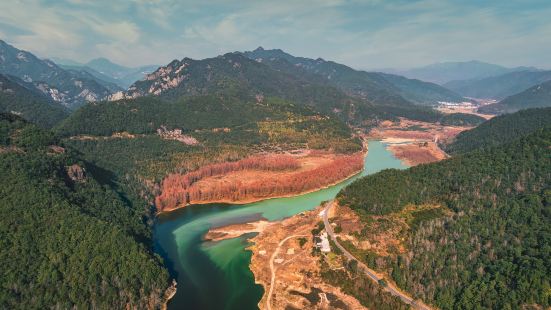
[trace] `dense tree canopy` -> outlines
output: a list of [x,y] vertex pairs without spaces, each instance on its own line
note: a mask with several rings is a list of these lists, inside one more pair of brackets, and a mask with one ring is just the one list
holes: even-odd
[[95,179],[96,167],[79,159],[71,150],[52,145],[56,142],[53,136],[14,116],[1,114],[0,119],[0,206],[2,216],[0,220],[0,307],[7,309],[60,308],[123,308],[127,307],[152,308],[160,306],[169,283],[168,273],[162,265],[161,259],[149,250],[150,231],[144,222],[143,210],[123,197],[107,184],[102,184]]
[[447,152],[452,154],[469,152],[477,149],[493,147],[494,146],[507,143],[533,132],[538,129],[551,127],[551,108],[540,108],[536,109],[531,109],[520,111],[516,113],[498,116],[490,120],[471,130],[462,132],[458,135],[453,143],[444,147]]

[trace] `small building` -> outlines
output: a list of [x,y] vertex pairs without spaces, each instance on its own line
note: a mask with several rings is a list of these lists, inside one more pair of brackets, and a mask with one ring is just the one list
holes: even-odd
[[316,244],[319,248],[320,248],[321,252],[327,253],[331,251],[330,245],[329,243],[328,236],[326,232],[325,232],[320,235],[320,239],[321,241]]

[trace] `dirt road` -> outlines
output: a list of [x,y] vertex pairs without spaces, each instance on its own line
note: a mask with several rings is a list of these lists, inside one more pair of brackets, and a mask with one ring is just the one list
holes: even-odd
[[279,243],[277,247],[271,257],[269,263],[270,268],[271,272],[271,279],[270,288],[267,296],[266,305],[267,310],[271,310],[271,298],[275,284],[276,270],[276,269],[274,265],[274,260],[277,256],[279,253],[281,247],[287,240],[298,237],[308,237],[305,235],[293,235],[287,237],[281,241]]

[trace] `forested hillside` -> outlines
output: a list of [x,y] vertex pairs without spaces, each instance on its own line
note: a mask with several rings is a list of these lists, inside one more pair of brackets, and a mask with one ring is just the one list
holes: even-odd
[[445,114],[440,120],[440,124],[447,126],[477,126],[481,124],[487,120],[477,115],[464,113],[453,113],[451,114]]
[[169,276],[160,258],[150,251],[151,235],[145,216],[148,205],[134,198],[131,192],[121,195],[113,184],[109,183],[99,168],[83,160],[71,149],[62,147],[50,132],[42,130],[14,115],[0,114],[0,207],[2,215],[0,222],[0,308],[11,309],[80,308],[131,308],[150,309],[159,308],[166,300],[164,294],[169,285]]
[[157,134],[159,129],[163,128],[167,130],[181,129],[185,135],[193,136],[201,143],[212,145],[228,144],[250,145],[267,143],[284,144],[308,144],[315,148],[334,148],[338,151],[347,152],[346,148],[350,147],[350,151],[357,151],[361,146],[359,142],[350,140],[350,129],[335,117],[326,116],[316,112],[310,108],[272,97],[255,97],[239,94],[229,94],[229,95],[186,97],[176,100],[168,100],[154,97],[150,97],[101,103],[84,107],[73,114],[59,126],[58,132],[65,136],[86,135],[109,136],[118,132],[127,132],[131,134]]
[[[385,269],[399,286],[417,297],[442,309],[475,309],[479,308],[514,309],[530,305],[546,308],[551,305],[549,292],[551,285],[551,130],[539,128],[530,135],[502,145],[484,148],[437,163],[417,166],[404,171],[388,170],[358,180],[340,192],[338,198],[339,204],[351,206],[368,224],[377,221],[377,216],[400,212],[404,207],[434,205],[442,212],[419,212],[410,223],[409,228],[401,233],[405,252],[395,252],[391,255]],[[368,227],[364,234],[371,234]]]
[[473,129],[460,133],[451,144],[443,146],[447,152],[451,154],[464,153],[483,148],[488,148],[499,145],[508,143],[542,128],[551,128],[551,108],[540,108],[538,109],[531,109],[520,111],[516,113],[498,116],[490,120],[485,122]]
[[14,113],[19,115],[25,119],[45,128],[50,128],[69,115],[68,110],[61,105],[57,104],[34,88],[34,85],[30,85],[15,77],[7,76],[0,74],[0,112],[9,113]]
[[479,111],[483,113],[492,113],[496,114],[503,113],[512,113],[524,109],[543,107],[551,107],[551,81],[548,81],[532,87],[520,93],[508,97],[499,102],[481,107]]

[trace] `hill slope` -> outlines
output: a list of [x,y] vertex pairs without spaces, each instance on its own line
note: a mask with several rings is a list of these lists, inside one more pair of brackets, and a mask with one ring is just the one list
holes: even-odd
[[480,112],[485,113],[511,113],[523,109],[542,107],[551,107],[551,81],[548,81],[532,87],[520,93],[508,97],[501,101],[500,102],[485,106],[479,109]]
[[509,143],[521,137],[532,133],[539,129],[551,127],[551,108],[541,108],[539,109],[529,109],[510,114],[498,116],[490,120],[483,123],[477,127],[461,133],[456,137],[454,142],[446,146],[445,149],[450,154],[464,153],[484,148],[489,148],[503,144]]
[[518,71],[482,79],[454,81],[444,84],[444,86],[464,96],[476,98],[495,99],[499,100],[521,92],[531,87],[542,83],[551,80],[551,71]]
[[393,249],[386,257],[369,254],[379,270],[387,272],[399,286],[441,309],[474,309],[479,307],[492,309],[521,308],[528,305],[545,308],[551,305],[548,292],[551,280],[551,211],[551,129],[539,129],[531,135],[507,144],[459,156],[437,163],[417,166],[404,171],[389,170],[360,179],[344,189],[338,196],[339,203],[352,207],[368,226],[362,234],[370,236],[382,233],[375,228],[383,226],[385,231],[401,231],[399,244],[405,250]]
[[25,119],[42,127],[50,128],[57,124],[69,114],[67,109],[60,105],[55,103],[43,94],[34,88],[34,85],[25,82],[15,77],[10,77],[0,74],[0,112],[9,113],[13,113],[21,116]]
[[125,197],[120,196],[110,184],[99,182],[97,176],[100,172],[96,167],[82,160],[71,150],[52,146],[56,141],[49,132],[43,131],[13,115],[0,114],[0,209],[0,241],[2,248],[0,255],[0,306],[7,309],[84,308],[93,305],[99,308],[159,308],[166,300],[164,294],[169,284],[169,276],[160,259],[148,249],[151,239],[151,234],[142,217],[142,204],[134,205]]
[[87,102],[97,101],[107,97],[116,90],[116,86],[110,87],[106,87],[105,82],[97,79],[88,73],[80,71],[68,71],[61,68],[51,61],[47,60],[41,60],[34,55],[26,51],[20,50],[0,40],[0,73],[3,74],[16,76],[26,82],[33,83],[35,87],[50,97],[56,102],[70,108],[75,108],[82,105]]

